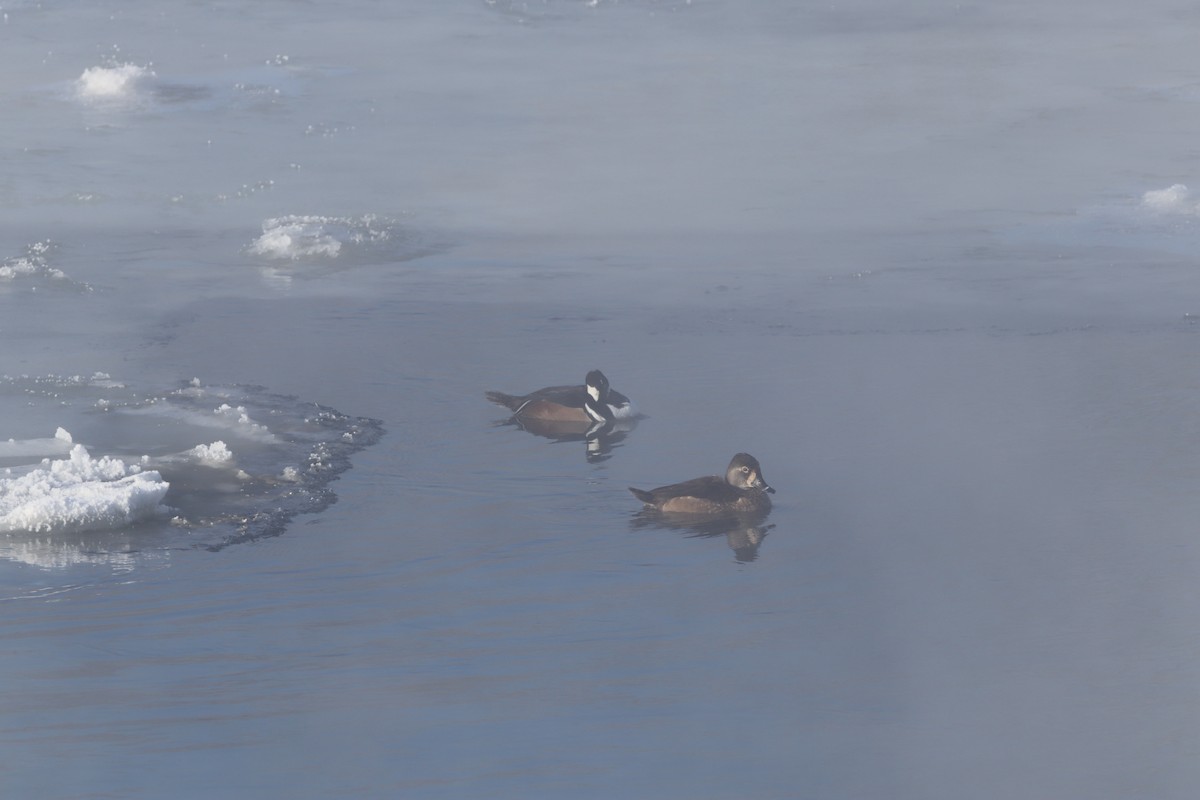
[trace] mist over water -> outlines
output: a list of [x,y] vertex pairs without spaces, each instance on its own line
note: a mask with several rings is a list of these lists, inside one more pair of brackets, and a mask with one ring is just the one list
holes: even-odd
[[[1192,155],[1200,103],[1196,13],[1184,4],[732,3],[713,0],[420,0],[404,3],[4,4],[0,27],[0,582],[2,794],[17,797],[588,797],[1192,798],[1197,782],[1197,486],[1200,181]],[[755,454],[776,493],[767,519],[733,524],[648,518],[628,491],[720,472],[741,451]],[[577,382],[598,367],[647,417],[598,435],[515,425],[483,395]]]

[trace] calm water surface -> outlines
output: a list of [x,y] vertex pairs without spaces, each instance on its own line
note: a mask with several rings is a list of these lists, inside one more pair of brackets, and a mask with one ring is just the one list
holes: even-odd
[[[0,795],[7,798],[415,797],[424,798],[1193,798],[1198,782],[1199,389],[1195,139],[1195,16],[1166,2],[979,8],[940,3],[803,6],[781,2],[417,2],[401,4],[6,4],[0,36],[0,272],[0,445],[14,439],[0,469],[31,467],[9,452],[67,429],[97,455],[168,457],[225,436],[253,482],[195,468],[174,487],[213,518],[185,524],[159,519],[97,532],[0,533]],[[482,394],[579,381],[596,366],[648,416],[601,451],[515,429]],[[628,491],[721,471],[736,451],[754,453],[778,494],[765,523],[728,530],[647,524]],[[314,406],[376,421],[384,436],[340,461],[278,432],[304,423]],[[242,386],[255,427],[215,426],[201,400],[182,411],[161,398]],[[229,542],[238,514],[286,521]],[[299,463],[315,478],[299,493],[285,469]]]
[[[1193,352],[1195,332],[1185,323],[996,330],[984,305],[935,321],[931,311],[882,323],[859,286],[828,292],[859,307],[837,311],[833,328],[781,302],[710,301],[689,308],[355,298],[224,305],[223,337],[269,328],[325,366],[321,399],[382,418],[389,434],[336,483],[339,503],[277,537],[216,552],[171,549],[115,567],[54,571],[7,567],[6,674],[23,688],[5,700],[4,737],[15,795],[94,796],[97,785],[124,796],[270,792],[457,797],[484,793],[603,797],[627,791],[655,796],[954,796],[965,783],[991,798],[1051,785],[1065,796],[1113,796],[1151,784],[1157,796],[1183,796],[1195,770],[1182,752],[1196,734],[1188,687],[1194,682],[1195,460],[1185,442],[1195,436],[1197,378],[1174,369]],[[649,416],[601,461],[589,462],[584,442],[552,442],[507,426],[480,395],[488,386],[515,390],[557,380],[581,351],[638,400]],[[778,492],[765,537],[750,553],[694,531],[639,527],[626,488],[719,471],[734,450],[754,451]],[[148,359],[201,365],[306,382],[304,370],[269,363],[271,348],[227,355],[196,324]]]

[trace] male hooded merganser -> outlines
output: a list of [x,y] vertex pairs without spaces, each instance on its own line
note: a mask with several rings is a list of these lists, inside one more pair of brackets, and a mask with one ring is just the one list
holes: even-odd
[[630,487],[630,491],[649,508],[666,513],[705,515],[730,514],[763,514],[771,508],[771,502],[767,494],[775,491],[763,480],[760,464],[753,456],[739,452],[731,461],[723,478],[718,476],[707,476],[657,488],[647,491]]
[[628,397],[610,388],[608,380],[600,370],[592,370],[587,374],[584,385],[546,387],[522,396],[516,396],[494,391],[485,392],[486,399],[510,409],[516,419],[571,422],[602,423],[635,417],[636,411]]

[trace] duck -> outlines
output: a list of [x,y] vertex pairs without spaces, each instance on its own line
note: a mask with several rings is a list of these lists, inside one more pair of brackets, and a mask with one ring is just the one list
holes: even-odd
[[724,476],[706,476],[648,490],[629,487],[634,496],[643,502],[646,510],[683,515],[762,515],[771,509],[771,502],[768,496],[776,491],[763,480],[761,467],[757,459],[746,453],[738,453],[731,460]]
[[513,412],[513,418],[519,421],[536,420],[550,422],[610,423],[617,420],[634,418],[637,414],[635,407],[628,397],[611,388],[607,377],[597,368],[587,373],[583,384],[545,387],[524,395],[512,395],[496,391],[487,391],[485,396],[489,401],[504,406]]

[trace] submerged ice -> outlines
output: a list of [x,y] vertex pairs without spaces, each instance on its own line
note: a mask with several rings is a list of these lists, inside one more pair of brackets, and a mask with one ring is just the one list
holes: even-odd
[[353,218],[312,215],[290,215],[265,220],[262,225],[262,234],[248,248],[252,254],[272,259],[297,260],[311,258],[333,259],[339,256],[344,246],[365,248],[388,241],[391,237],[391,226],[372,215]]
[[65,454],[70,451],[73,443],[71,435],[61,427],[56,430],[55,437],[38,438],[23,440],[10,439],[0,442],[0,461],[11,459],[16,459],[45,456],[53,454]]
[[82,291],[90,290],[89,286],[72,280],[62,270],[50,265],[49,255],[55,247],[50,241],[39,241],[28,245],[23,255],[6,258],[0,262],[0,286],[20,286],[35,290],[42,288],[58,288]]
[[350,455],[378,440],[383,431],[377,420],[347,416],[335,410],[253,387],[209,386],[195,380],[165,392],[143,393],[100,374],[90,377],[0,377],[0,402],[52,398],[62,424],[54,437],[33,437],[0,443],[0,556],[48,567],[85,559],[83,553],[72,555],[69,536],[87,531],[88,553],[199,547],[216,550],[235,542],[280,534],[297,514],[317,512],[336,500],[328,485],[350,466]]

